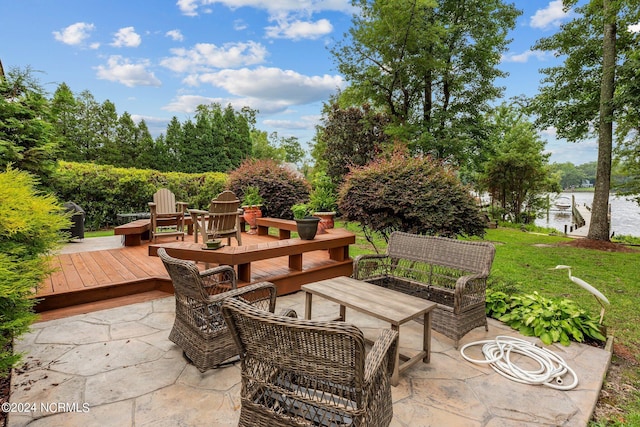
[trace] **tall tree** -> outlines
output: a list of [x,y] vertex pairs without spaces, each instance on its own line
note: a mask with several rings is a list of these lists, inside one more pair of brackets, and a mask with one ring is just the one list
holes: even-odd
[[514,27],[519,11],[512,5],[500,0],[400,0],[392,2],[380,0],[352,0],[353,4],[361,9],[361,13],[355,15],[349,38],[336,46],[332,52],[340,70],[350,85],[341,96],[341,100],[349,105],[361,105],[369,102],[376,108],[383,108],[393,121],[387,132],[409,142],[414,151],[426,153],[462,164],[482,151],[485,139],[481,118],[489,111],[491,103],[502,95],[502,88],[495,86],[495,79],[505,75],[498,67],[509,40],[506,34]]
[[84,155],[81,149],[77,144],[77,139],[79,111],[79,107],[75,97],[69,86],[65,83],[61,83],[57,88],[52,99],[52,113],[54,117],[53,124],[59,139],[60,147],[60,158],[65,160],[78,162],[84,160]]
[[40,178],[42,183],[47,183],[47,178],[54,168],[58,147],[56,135],[52,122],[50,104],[43,89],[29,68],[23,70],[16,68],[10,70],[6,76],[0,74],[0,169],[4,170],[10,165],[17,169],[27,171]]
[[542,208],[544,201],[542,195],[549,191],[559,191],[559,183],[553,181],[548,165],[549,154],[544,154],[545,142],[541,140],[535,131],[532,123],[516,108],[501,104],[495,111],[488,120],[491,126],[490,138],[492,150],[488,160],[485,164],[485,169],[480,181],[492,196],[492,200],[498,203],[503,210],[503,219],[509,219],[517,223],[527,222],[535,218],[538,209]]
[[164,139],[160,139],[155,143],[150,133],[146,121],[142,120],[137,124],[135,137],[138,150],[135,167],[140,168],[157,169],[155,170],[166,171],[167,160],[166,159],[166,146],[164,143]]
[[261,131],[256,129],[251,132],[252,150],[251,157],[255,159],[272,159],[278,161],[284,161],[284,154],[283,150],[275,145],[270,141],[269,136],[266,131]]
[[[552,52],[563,59],[562,65],[541,70],[545,75],[539,94],[532,100],[531,108],[538,116],[536,123],[541,129],[552,126],[557,129],[558,136],[573,143],[598,134],[598,154],[596,179],[591,221],[588,238],[609,241],[608,201],[611,183],[611,167],[613,144],[613,123],[616,122],[618,142],[624,140],[632,128],[637,130],[638,116],[633,113],[633,104],[638,105],[638,96],[627,98],[619,95],[634,83],[629,80],[616,80],[616,70],[629,69],[629,64],[640,46],[640,41],[628,29],[630,24],[637,24],[640,13],[640,3],[615,0],[590,0],[586,5],[576,9],[576,17],[565,25],[553,36],[539,40],[532,48]],[[563,0],[566,9],[576,5],[577,0]]]
[[[330,105],[325,105],[322,118],[322,125],[317,127],[316,144],[325,147],[323,155],[327,165],[326,172],[334,184],[338,186],[352,167],[365,165],[374,159],[383,151],[385,146],[391,146],[391,138],[383,131],[390,122],[389,116],[372,108],[368,103],[359,108],[355,107],[342,108],[335,102]],[[318,153],[314,150],[316,158]]]

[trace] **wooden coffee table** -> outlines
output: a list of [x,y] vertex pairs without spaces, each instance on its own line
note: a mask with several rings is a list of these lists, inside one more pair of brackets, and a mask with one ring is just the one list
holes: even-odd
[[[398,345],[395,357],[395,365],[391,380],[393,387],[398,384],[400,374],[421,359],[425,363],[429,363],[430,359],[431,329],[431,311],[435,308],[436,303],[388,289],[362,281],[343,276],[303,285],[302,290],[306,292],[305,309],[305,319],[311,319],[313,294],[340,304],[340,320],[344,321],[346,316],[346,307],[390,323],[392,329],[400,333],[400,325],[424,315],[424,323],[422,351],[412,357],[401,354]],[[402,358],[403,363],[399,364]]]

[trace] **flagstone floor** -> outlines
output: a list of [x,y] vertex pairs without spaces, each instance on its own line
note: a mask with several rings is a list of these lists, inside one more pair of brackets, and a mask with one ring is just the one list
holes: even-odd
[[[13,406],[8,423],[9,427],[26,426],[224,426],[237,424],[240,410],[240,363],[202,373],[186,362],[180,349],[167,339],[174,319],[174,298],[159,299],[35,324],[31,333],[15,344],[15,350],[24,353],[25,366],[13,372],[10,402]],[[513,382],[499,375],[486,365],[476,365],[464,360],[448,338],[433,332],[431,364],[417,364],[401,375],[399,386],[393,388],[393,426],[585,426],[590,418],[611,358],[610,351],[573,343],[568,347],[554,345],[549,348],[564,359],[577,373],[579,384],[574,390],[564,391]],[[478,327],[464,338],[460,345],[479,340],[492,339],[499,335],[520,336],[497,321],[490,320],[489,333]],[[421,324],[411,322],[401,328],[401,346],[404,352],[419,348]],[[347,309],[347,320],[361,328],[369,338],[386,324]],[[304,313],[304,294],[299,292],[278,298],[277,310],[293,307],[301,317]],[[314,298],[314,315],[337,313],[337,305]],[[480,358],[479,346],[469,349],[469,356]]]

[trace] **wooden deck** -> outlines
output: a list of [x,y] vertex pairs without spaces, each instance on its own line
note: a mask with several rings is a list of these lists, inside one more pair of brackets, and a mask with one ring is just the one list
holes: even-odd
[[[35,308],[40,315],[40,320],[46,320],[159,298],[172,294],[173,288],[163,264],[158,257],[149,256],[149,241],[139,246],[122,246],[111,249],[91,250],[91,239],[85,239],[82,244],[87,244],[87,250],[82,252],[57,254],[53,259],[53,266],[57,269],[41,286],[36,296],[39,300]],[[352,260],[336,261],[327,256],[326,250],[305,253],[303,272],[289,267],[289,256],[284,256],[252,262],[251,282],[270,281],[277,285],[279,295],[294,292],[303,284],[343,275],[350,275],[352,271]],[[244,245],[253,245],[278,241],[278,235],[251,235],[244,232],[242,237]],[[176,240],[168,237],[158,243],[172,243]],[[193,242],[193,235],[187,235],[184,242]],[[343,236],[346,231],[337,228],[336,233]],[[249,282],[239,282],[240,286]],[[202,270],[205,264],[199,264]]]

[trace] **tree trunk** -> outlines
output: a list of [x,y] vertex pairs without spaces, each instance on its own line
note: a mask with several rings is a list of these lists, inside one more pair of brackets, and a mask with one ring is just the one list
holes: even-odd
[[613,98],[615,86],[616,34],[616,14],[609,0],[603,0],[603,11],[605,19],[604,28],[603,53],[603,64],[601,85],[600,102],[598,149],[597,169],[591,221],[588,234],[589,239],[609,241],[609,199],[613,133],[612,127],[613,115]]

